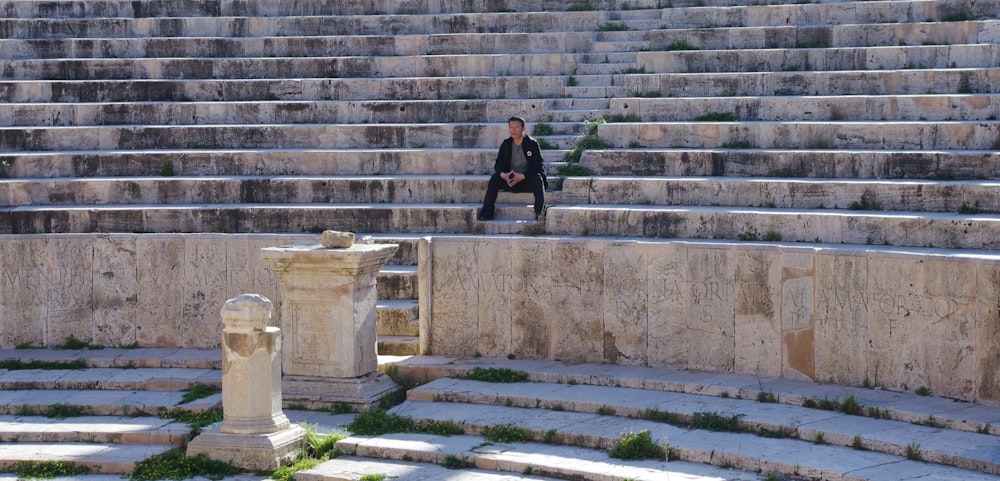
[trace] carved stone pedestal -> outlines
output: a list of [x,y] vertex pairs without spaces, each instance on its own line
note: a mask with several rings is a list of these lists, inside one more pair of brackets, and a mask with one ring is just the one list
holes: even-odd
[[286,348],[283,352],[284,379],[283,384],[284,399],[290,403],[301,404],[314,408],[346,403],[357,409],[365,409],[377,403],[380,397],[398,388],[391,379],[377,371],[376,338],[376,298],[375,279],[378,272],[397,250],[397,245],[357,244],[342,248],[328,248],[315,244],[263,248],[263,258],[268,267],[279,275],[282,299],[281,316]]
[[224,324],[222,350],[223,372],[223,402],[224,420],[220,427],[206,430],[188,444],[187,452],[189,456],[204,454],[213,459],[229,461],[240,468],[259,471],[271,471],[293,460],[305,437],[305,429],[291,424],[282,411],[281,372],[281,331],[275,327],[266,327],[272,312],[272,303],[265,297],[255,294],[245,294],[226,302],[221,312]]

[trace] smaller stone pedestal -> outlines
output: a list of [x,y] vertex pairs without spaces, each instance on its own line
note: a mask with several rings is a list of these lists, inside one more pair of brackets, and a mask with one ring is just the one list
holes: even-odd
[[[313,408],[330,407],[344,402],[356,409],[365,409],[375,404],[384,395],[398,388],[390,378],[377,371],[376,337],[376,274],[398,249],[397,245],[353,244],[344,242],[331,248],[316,244],[305,244],[263,249],[263,258],[269,269],[279,274],[281,295],[281,321],[288,346],[283,353],[284,380],[283,385],[286,400]],[[332,237],[324,233],[324,240],[337,240]]]
[[213,459],[228,461],[241,468],[258,471],[271,471],[293,460],[304,439],[305,429],[291,424],[282,411],[281,372],[281,331],[275,327],[266,327],[273,311],[271,300],[256,294],[245,294],[226,302],[221,312],[224,324],[222,350],[223,371],[222,378],[222,389],[224,420],[220,427],[204,431],[187,445],[187,456],[204,454]]

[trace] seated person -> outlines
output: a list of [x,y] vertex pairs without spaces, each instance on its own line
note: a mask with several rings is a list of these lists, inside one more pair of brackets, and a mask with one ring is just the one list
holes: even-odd
[[535,220],[539,220],[544,204],[544,191],[547,183],[543,170],[543,161],[538,142],[525,133],[525,122],[523,118],[515,116],[508,119],[508,129],[510,136],[501,143],[494,167],[494,174],[490,177],[482,208],[476,218],[481,221],[493,220],[495,216],[495,205],[499,190],[507,190],[511,192],[532,192],[534,196],[534,206]]

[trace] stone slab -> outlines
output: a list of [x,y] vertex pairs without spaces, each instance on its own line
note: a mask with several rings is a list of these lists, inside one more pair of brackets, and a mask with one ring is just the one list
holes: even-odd
[[[495,355],[590,363],[644,364],[753,375],[768,378],[786,377],[858,386],[866,383],[898,391],[912,391],[922,385],[943,396],[996,403],[978,383],[987,372],[978,360],[993,348],[985,331],[998,314],[973,310],[979,299],[989,303],[996,291],[980,287],[973,279],[987,279],[1000,267],[999,258],[982,252],[959,257],[933,251],[823,245],[801,246],[685,241],[537,238],[522,241],[507,237],[451,237],[432,240],[428,258],[432,282],[428,328],[425,353],[454,356]],[[531,252],[532,271],[507,268],[505,252]],[[530,342],[517,342],[496,333],[519,332],[526,326],[519,319],[530,319]],[[750,382],[726,389],[756,395]],[[640,218],[633,212],[621,218],[622,223]],[[577,210],[554,208],[557,216]]]

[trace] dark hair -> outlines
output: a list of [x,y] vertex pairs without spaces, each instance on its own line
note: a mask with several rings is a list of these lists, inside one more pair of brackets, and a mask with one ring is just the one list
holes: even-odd
[[524,127],[526,122],[525,121],[522,117],[518,116],[513,116],[508,119],[508,123],[516,121],[520,123],[522,128],[523,127]]

